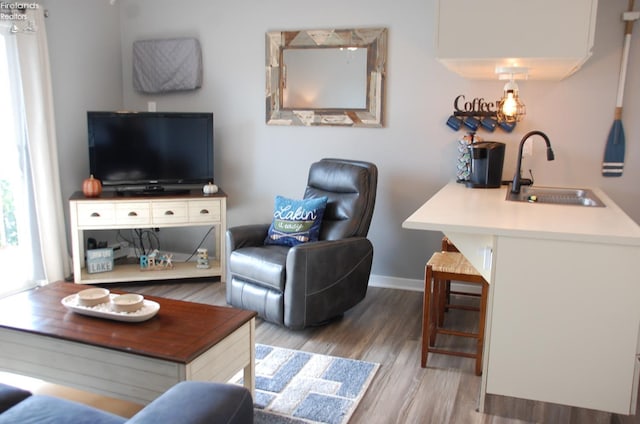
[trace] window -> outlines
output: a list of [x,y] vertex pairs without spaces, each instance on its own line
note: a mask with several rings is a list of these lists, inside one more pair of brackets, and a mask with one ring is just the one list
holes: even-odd
[[33,221],[32,216],[33,204],[31,192],[28,153],[25,142],[24,113],[20,96],[20,80],[17,66],[17,54],[13,35],[4,30],[0,37],[0,126],[2,133],[0,141],[0,268],[2,275],[0,282],[0,296],[35,286],[37,280],[42,278],[42,267],[36,264],[40,262],[38,254],[34,255],[34,248],[37,244],[37,231],[33,231]]

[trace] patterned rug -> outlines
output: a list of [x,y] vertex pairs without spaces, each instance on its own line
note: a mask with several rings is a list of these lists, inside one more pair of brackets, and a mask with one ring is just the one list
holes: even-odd
[[[256,392],[254,400],[255,414],[254,419],[256,424],[286,424],[309,423],[346,424],[364,395],[380,364],[329,356],[257,344],[256,349]],[[234,380],[240,384],[242,380],[241,374]]]

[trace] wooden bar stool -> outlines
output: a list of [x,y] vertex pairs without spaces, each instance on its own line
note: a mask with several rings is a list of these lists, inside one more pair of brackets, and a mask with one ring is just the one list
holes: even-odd
[[[474,292],[455,290],[451,291],[451,281],[447,279],[444,285],[444,290],[440,290],[438,291],[440,301],[438,311],[438,325],[442,327],[444,320],[444,313],[449,311],[449,309],[455,309],[476,311],[480,312],[480,307],[466,304],[456,304],[452,303],[451,295],[463,296],[480,298],[482,294]],[[442,252],[460,252],[457,248],[447,237],[443,237],[441,247]]]
[[[422,350],[421,367],[426,367],[429,352],[472,358],[476,359],[475,370],[476,375],[482,375],[482,357],[488,288],[488,283],[460,252],[454,251],[442,251],[434,253],[427,263],[425,269],[425,282],[423,312]],[[479,312],[479,329],[477,333],[468,332],[442,328],[445,309],[451,308],[472,309],[469,306],[451,304],[450,294],[455,293],[450,291],[450,280],[452,280],[481,285],[480,303]],[[462,337],[476,338],[476,353],[463,352],[434,347],[437,334],[443,334]],[[466,295],[469,293],[457,293]]]

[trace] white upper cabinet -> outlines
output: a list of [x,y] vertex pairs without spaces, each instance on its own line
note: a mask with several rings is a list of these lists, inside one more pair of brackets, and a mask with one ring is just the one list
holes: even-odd
[[496,67],[515,66],[528,68],[529,79],[548,80],[560,80],[572,74],[580,68],[592,54],[598,0],[438,0],[436,15],[436,56],[446,67],[464,77],[471,79],[497,79]]

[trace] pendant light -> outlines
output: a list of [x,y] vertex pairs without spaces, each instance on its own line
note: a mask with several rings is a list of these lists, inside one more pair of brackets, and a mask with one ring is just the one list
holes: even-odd
[[525,80],[527,76],[527,68],[513,67],[496,68],[496,72],[499,76],[499,79],[506,79],[510,80],[504,85],[504,93],[497,106],[497,121],[511,123],[521,121],[526,112],[526,108],[519,96],[519,88],[515,80],[518,75]]

